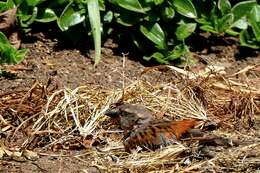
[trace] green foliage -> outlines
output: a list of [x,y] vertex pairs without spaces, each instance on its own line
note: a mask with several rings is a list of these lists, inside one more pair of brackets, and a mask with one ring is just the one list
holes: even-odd
[[[260,36],[258,31],[259,25],[257,24],[257,20],[259,17],[259,6],[255,0],[244,1],[237,3],[232,7],[231,3],[227,0],[218,0],[217,4],[213,1],[211,1],[211,8],[210,12],[204,12],[200,13],[200,17],[196,21],[201,24],[200,28],[205,31],[213,33],[218,35],[229,34],[234,36],[239,35],[240,37],[240,41],[242,46],[247,46],[253,48],[257,48],[259,45],[259,41],[256,39]],[[254,30],[255,35],[251,34],[250,30]]]
[[147,23],[140,26],[140,31],[150,40],[154,43],[159,50],[165,50],[167,49],[166,40],[164,32],[158,23]]
[[[260,8],[256,0],[233,1],[225,0],[150,0],[58,0],[54,1],[48,0],[7,0],[7,2],[0,2],[0,9],[8,9],[15,5],[19,8],[17,13],[20,25],[26,30],[30,30],[31,24],[38,22],[43,23],[56,22],[61,31],[66,31],[80,24],[85,27],[86,34],[91,30],[95,48],[95,65],[100,61],[101,47],[101,31],[104,37],[111,35],[120,37],[126,37],[130,40],[126,44],[133,44],[144,53],[144,59],[149,60],[154,59],[160,63],[165,64],[177,59],[185,57],[187,61],[190,56],[189,46],[185,43],[195,31],[200,29],[218,36],[228,34],[228,35],[239,36],[241,45],[253,48],[259,48],[260,36]],[[75,38],[78,33],[75,32],[70,35]]]
[[[91,28],[95,46],[95,64],[99,63],[101,51],[101,32],[100,13],[100,9],[99,4],[102,6],[102,0],[100,4],[98,0],[57,0],[53,1],[49,0],[12,0],[18,8],[17,16],[20,24],[24,29],[24,30],[29,32],[31,24],[36,22],[43,23],[56,22],[61,31],[66,32],[72,27],[77,25],[81,23],[87,27],[85,32],[87,33],[89,28]],[[78,33],[75,33],[75,37],[76,37]]]
[[100,16],[99,9],[99,5],[97,0],[89,0],[87,4],[88,12],[89,19],[93,36],[93,38],[95,45],[95,64],[93,65],[97,65],[99,63],[101,54],[101,33],[100,28],[101,30]]
[[260,48],[260,5],[257,5],[253,7],[248,15],[248,24],[252,27],[244,29],[240,34],[240,41],[242,46],[251,47],[249,48],[258,49]]
[[[164,64],[168,63],[173,60],[186,56],[190,56],[189,50],[187,45],[185,45],[185,39],[189,37],[195,30],[197,25],[192,20],[197,17],[197,13],[195,8],[191,0],[176,0],[172,1],[158,0],[149,0],[143,1],[139,0],[127,1],[122,1],[110,0],[108,1],[114,5],[108,10],[112,11],[114,17],[114,21],[111,21],[122,25],[125,27],[130,29],[133,41],[137,46],[140,49],[144,51],[146,55],[144,57],[145,60],[149,60],[154,59],[160,63]],[[153,51],[145,51],[148,47],[154,47]],[[141,31],[142,35],[139,35]]]
[[146,13],[149,9],[150,11],[150,7],[149,6],[145,8],[146,7],[143,7],[141,3],[137,0],[119,0],[121,1],[117,0],[109,0],[109,2],[121,7],[127,10],[133,11],[139,13]]
[[189,18],[197,18],[197,13],[195,8],[192,2],[193,1],[187,0],[176,0],[172,1],[173,6],[175,7],[178,12],[184,16],[188,17]]
[[8,0],[5,2],[0,2],[0,12],[10,9],[15,7],[15,5],[13,1],[12,0]]
[[[240,41],[242,46],[247,46],[253,48],[259,47],[259,18],[260,17],[257,2],[252,0],[241,1],[235,3],[228,0],[217,0],[219,1],[209,0],[202,1],[196,0],[173,0],[169,1],[161,0],[136,0],[128,1],[124,0],[120,1],[112,0],[105,4],[110,15],[110,22],[113,27],[115,22],[124,26],[125,30],[129,30],[133,42],[137,47],[145,52],[144,60],[149,60],[154,59],[160,63],[165,64],[177,59],[184,57],[189,58],[190,56],[189,48],[185,42],[196,30],[198,26],[202,30],[218,35],[222,35],[226,34],[236,36],[240,36]],[[150,49],[152,47],[146,45],[153,45],[154,49]],[[144,37],[139,34],[141,32]],[[150,51],[145,51],[147,48]],[[113,4],[112,7],[109,3]]]
[[16,50],[9,42],[5,35],[1,32],[0,33],[0,64],[17,64],[22,61],[25,56],[27,51],[26,49]]
[[178,40],[183,41],[187,38],[195,31],[196,27],[196,23],[184,23],[182,22],[177,28],[175,33]]
[[254,7],[253,8],[250,12],[249,17],[249,22],[252,27],[254,35],[255,35],[256,41],[260,42],[260,5],[258,5]]
[[[211,7],[209,12],[207,11],[203,13],[203,11],[200,15],[200,19],[199,17],[196,21],[202,25],[200,28],[205,31],[210,32],[216,34],[222,34],[229,31],[231,28],[232,24],[234,20],[234,15],[235,14],[231,13],[231,5],[228,0],[219,0],[217,5],[214,1],[212,2],[211,3]],[[238,34],[239,33],[234,33],[234,35]]]
[[69,29],[69,27],[76,25],[84,21],[85,19],[85,15],[86,11],[82,8],[84,7],[81,8],[71,1],[72,2],[68,3],[62,12],[60,16],[57,21],[57,23],[59,27],[62,31],[65,31]]

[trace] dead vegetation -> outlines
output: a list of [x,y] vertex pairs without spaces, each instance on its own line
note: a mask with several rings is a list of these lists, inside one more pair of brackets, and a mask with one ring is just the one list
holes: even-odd
[[[71,157],[86,163],[86,167],[95,167],[100,171],[117,171],[142,172],[147,171],[178,172],[251,172],[260,168],[260,109],[260,85],[259,78],[255,75],[258,66],[244,69],[232,75],[226,75],[224,69],[213,67],[194,73],[169,66],[160,66],[160,69],[173,70],[175,74],[170,83],[158,83],[145,80],[141,78],[120,89],[114,89],[90,85],[82,86],[72,90],[67,88],[57,89],[42,85],[36,82],[30,90],[9,92],[1,94],[0,101],[0,136],[1,142],[0,155],[1,159],[15,159],[19,158],[35,159],[39,156],[50,155],[48,151],[58,152],[62,150],[81,150],[80,154],[65,154],[61,157]],[[122,131],[116,129],[116,125],[103,114],[110,106],[118,102],[139,103],[151,109],[159,118],[172,119],[182,119],[193,118],[205,121],[210,120],[217,123],[218,129],[206,132],[213,135],[215,139],[209,139],[211,144],[207,141],[183,141],[162,149],[154,151],[148,151],[134,152],[130,154],[125,152],[122,142]],[[143,73],[152,73],[157,68],[150,68]]]

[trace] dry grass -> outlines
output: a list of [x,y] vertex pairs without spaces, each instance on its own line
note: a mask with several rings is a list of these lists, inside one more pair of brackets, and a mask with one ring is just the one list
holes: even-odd
[[[95,166],[102,170],[139,172],[144,171],[189,172],[194,170],[203,172],[214,171],[247,171],[256,170],[260,162],[260,137],[259,130],[252,130],[259,114],[260,87],[248,85],[235,80],[230,76],[226,76],[214,70],[207,74],[195,74],[174,68],[169,68],[175,71],[181,80],[177,82],[155,84],[144,80],[137,80],[122,89],[113,90],[91,85],[79,87],[73,90],[67,88],[46,92],[46,88],[37,83],[27,92],[12,94],[7,94],[1,97],[0,103],[2,107],[0,111],[1,128],[3,132],[10,132],[14,138],[21,130],[26,131],[27,137],[20,147],[27,148],[42,147],[42,152],[46,149],[76,138],[83,142],[86,149],[86,153],[70,156],[81,161],[85,161],[88,166]],[[205,121],[210,119],[219,123],[221,127],[213,134],[238,141],[239,145],[228,148],[221,146],[215,146],[213,159],[199,155],[201,147],[195,142],[191,144],[180,143],[155,151],[134,152],[130,154],[125,152],[122,143],[122,132],[109,129],[112,125],[109,119],[103,113],[113,104],[121,101],[142,104],[166,119],[184,119],[193,118]],[[14,122],[6,112],[11,110],[12,116],[22,112],[19,116],[19,121]],[[100,139],[104,144],[91,147],[92,143]],[[7,104],[14,105],[8,108]],[[19,105],[19,110],[15,109]]]

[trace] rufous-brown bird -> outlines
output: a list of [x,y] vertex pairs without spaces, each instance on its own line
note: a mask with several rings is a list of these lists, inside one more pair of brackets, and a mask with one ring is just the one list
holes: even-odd
[[153,150],[158,148],[162,146],[166,146],[172,144],[181,138],[184,134],[189,132],[194,126],[198,124],[198,121],[194,119],[175,121],[159,120],[154,117],[152,111],[140,105],[124,104],[119,106],[113,110],[108,110],[105,114],[113,118],[118,118],[121,127],[124,131],[124,145],[127,152],[134,148],[138,146],[144,148],[148,148]]
[[134,104],[124,104],[119,106],[114,109],[110,109],[104,113],[106,115],[114,119],[118,119],[120,125],[123,130],[131,130],[136,126],[141,125],[154,121],[155,119],[153,115],[152,111],[151,111],[143,106]]

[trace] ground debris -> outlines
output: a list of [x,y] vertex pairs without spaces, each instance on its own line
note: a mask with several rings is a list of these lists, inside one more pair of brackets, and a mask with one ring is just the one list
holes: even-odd
[[[0,93],[0,137],[8,151],[0,149],[0,156],[5,159],[10,148],[20,148],[17,154],[28,153],[22,157],[25,165],[28,159],[37,161],[43,158],[55,164],[51,166],[62,170],[62,165],[72,165],[71,168],[80,163],[84,163],[80,170],[86,170],[91,167],[98,168],[98,171],[112,171],[144,172],[148,171],[183,172],[193,171],[202,172],[212,171],[219,172],[232,172],[254,171],[259,168],[259,102],[259,96],[260,90],[258,85],[253,85],[250,77],[246,82],[240,79],[240,75],[247,75],[257,68],[250,67],[228,75],[225,68],[212,69],[213,66],[197,74],[184,69],[173,68],[169,66],[162,66],[157,69],[153,68],[145,70],[140,78],[125,79],[124,87],[113,87],[92,82],[85,82],[83,86],[78,86],[73,89],[65,87],[60,88],[56,87],[51,88],[47,84],[34,83],[32,87]],[[152,111],[157,118],[168,120],[196,119],[204,122],[204,129],[198,132],[194,132],[192,137],[161,148],[154,151],[148,150],[137,150],[131,153],[126,153],[123,145],[124,137],[124,132],[118,129],[119,125],[104,115],[109,108],[119,102],[123,103],[140,104]],[[110,73],[103,78],[107,85]],[[168,79],[161,78],[165,73],[169,73]],[[116,67],[114,70],[117,75],[121,73]],[[71,63],[76,72],[75,64]],[[150,73],[156,74],[151,78]],[[59,75],[59,71],[52,76]],[[39,167],[48,167],[40,164]],[[254,82],[258,80],[253,77]],[[42,156],[37,159],[37,155]]]

